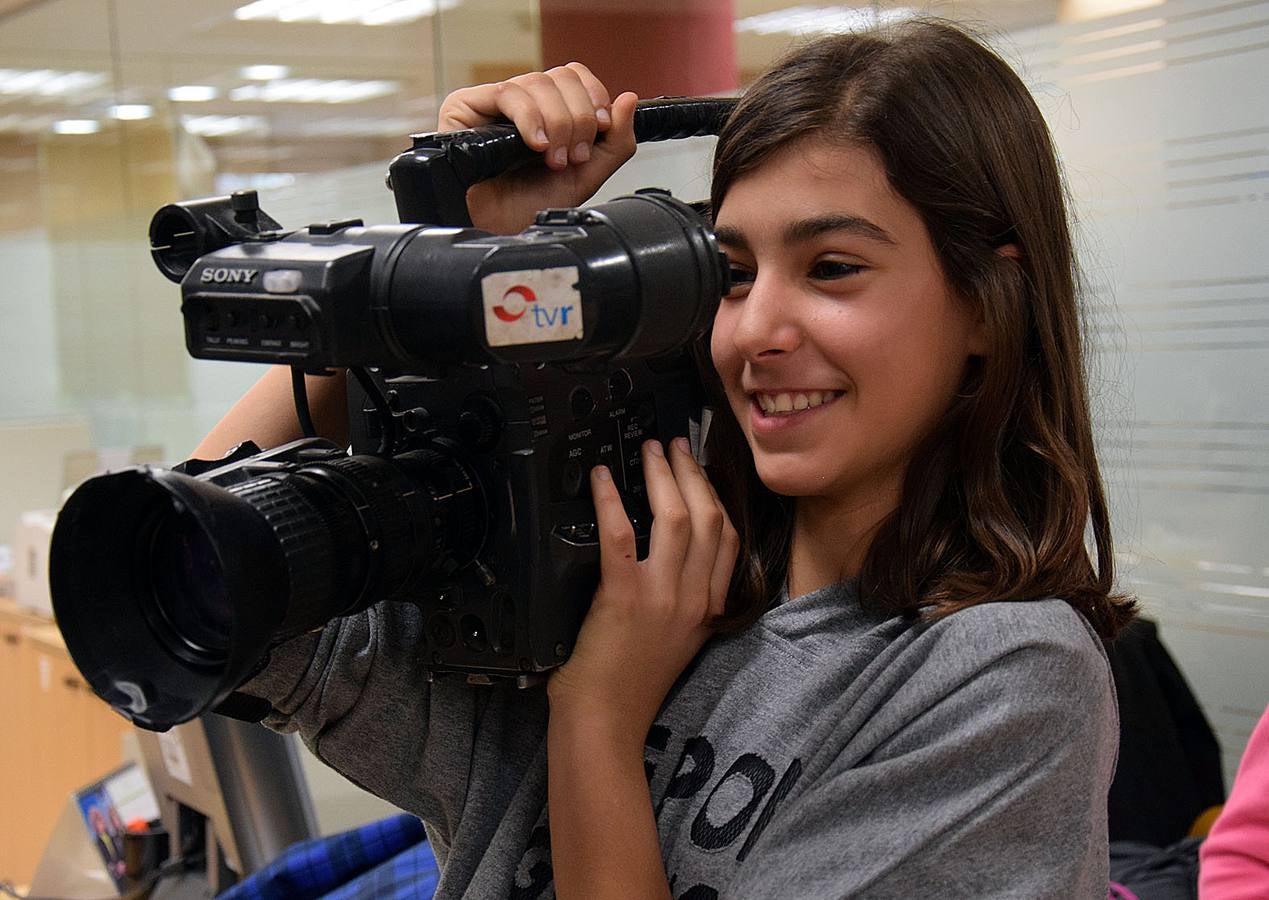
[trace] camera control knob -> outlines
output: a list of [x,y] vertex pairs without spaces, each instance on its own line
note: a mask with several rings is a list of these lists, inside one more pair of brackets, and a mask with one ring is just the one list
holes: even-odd
[[594,412],[596,407],[596,402],[592,394],[587,389],[580,387],[572,391],[570,398],[570,404],[571,412],[575,421],[584,420]]
[[484,451],[490,449],[498,442],[501,428],[501,415],[499,407],[487,397],[477,396],[469,399],[459,415],[458,424],[460,437],[473,451]]
[[413,433],[422,431],[430,425],[431,421],[431,416],[428,410],[422,407],[415,407],[404,412],[401,416],[401,421],[407,431]]
[[633,390],[633,382],[628,372],[624,369],[619,369],[610,375],[608,382],[609,397],[612,401],[620,402],[625,400]]

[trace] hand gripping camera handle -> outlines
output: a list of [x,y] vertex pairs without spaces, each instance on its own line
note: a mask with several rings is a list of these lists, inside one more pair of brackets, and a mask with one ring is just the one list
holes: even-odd
[[[511,124],[493,124],[466,131],[434,135],[437,140],[448,144],[450,160],[457,170],[459,179],[465,186],[496,176],[514,167],[537,159],[541,153],[528,147]],[[639,102],[634,117],[634,130],[637,143],[650,142],[716,134],[736,102],[731,99],[691,98],[684,97],[668,98],[663,97]]]
[[[465,199],[467,187],[538,158],[539,154],[527,146],[511,124],[492,124],[465,131],[414,135],[412,149],[398,156],[390,166],[388,182],[394,192],[401,222],[462,226],[471,225]],[[658,141],[717,134],[737,101],[727,98],[659,98],[640,102],[635,111],[634,128],[637,142]]]

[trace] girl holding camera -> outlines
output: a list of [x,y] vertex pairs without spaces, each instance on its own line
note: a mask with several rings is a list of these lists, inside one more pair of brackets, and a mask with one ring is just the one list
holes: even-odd
[[[1106,795],[1116,754],[1116,707],[1103,646],[1132,615],[1132,603],[1115,595],[1109,517],[1093,449],[1077,304],[1078,279],[1059,168],[1045,123],[1022,82],[998,56],[952,25],[926,20],[816,40],[789,53],[748,90],[718,138],[712,192],[716,231],[732,267],[733,288],[718,307],[707,350],[719,399],[706,474],[682,440],[642,450],[654,520],[648,558],[636,559],[634,536],[608,472],[591,473],[601,544],[601,581],[572,656],[540,692],[425,679],[416,609],[387,603],[278,647],[268,668],[243,689],[272,701],[273,727],[300,731],[318,755],[360,784],[424,818],[443,873],[437,897],[835,897],[846,896],[1105,897],[1107,884]],[[587,68],[576,64],[453,92],[440,108],[442,132],[509,118],[545,163],[474,187],[467,198],[476,227],[515,233],[541,208],[581,204],[634,152],[632,94],[613,97]],[[267,411],[288,409],[283,372],[248,395],[199,450],[207,454],[260,430]],[[343,412],[338,384],[313,385],[331,423]],[[294,436],[276,419],[277,440]]]

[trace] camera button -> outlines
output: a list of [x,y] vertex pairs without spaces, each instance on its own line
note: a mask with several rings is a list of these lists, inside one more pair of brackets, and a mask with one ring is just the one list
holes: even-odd
[[570,394],[570,408],[574,419],[579,421],[588,417],[594,412],[596,405],[593,395],[586,388],[577,388]]
[[566,498],[575,499],[581,494],[587,475],[585,468],[579,460],[573,459],[565,462],[561,475],[561,487]]
[[432,618],[430,625],[430,632],[433,643],[441,647],[450,647],[455,643],[456,637],[455,631],[451,623],[443,616],[438,615]]
[[470,650],[477,653],[482,653],[488,648],[488,643],[483,622],[476,616],[468,614],[463,616],[460,622],[463,644]]

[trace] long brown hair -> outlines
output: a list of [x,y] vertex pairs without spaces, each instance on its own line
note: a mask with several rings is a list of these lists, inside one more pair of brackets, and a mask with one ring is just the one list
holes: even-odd
[[[870,146],[881,155],[892,187],[921,214],[949,285],[984,317],[992,339],[989,354],[972,360],[961,392],[908,464],[900,505],[876,531],[860,575],[861,597],[870,607],[893,614],[934,619],[980,602],[1058,597],[1073,605],[1107,641],[1132,617],[1134,603],[1113,593],[1114,564],[1107,506],[1094,450],[1080,335],[1078,275],[1067,215],[1063,180],[1044,119],[1023,83],[1004,61],[954,24],[925,18],[867,32],[824,37],[789,53],[746,91],[719,137],[713,171],[711,206],[717,211],[730,185],[797,140],[809,139],[846,146]],[[738,629],[759,618],[787,576],[794,501],[772,493],[758,480],[749,448],[727,403],[720,400],[710,454],[716,485],[743,539],[723,629]]]

